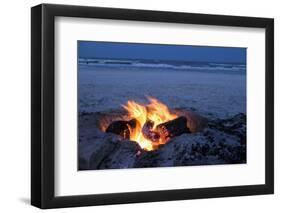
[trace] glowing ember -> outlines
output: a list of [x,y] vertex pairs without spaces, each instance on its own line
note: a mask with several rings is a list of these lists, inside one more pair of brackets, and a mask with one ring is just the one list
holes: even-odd
[[[136,119],[137,123],[135,129],[128,126],[130,131],[130,140],[137,142],[140,146],[142,148],[148,151],[153,150],[161,144],[165,144],[170,139],[166,138],[164,139],[161,137],[157,137],[156,128],[158,125],[174,119],[178,117],[177,115],[171,113],[166,105],[162,103],[158,100],[152,97],[148,97],[149,103],[148,105],[144,105],[136,102],[132,100],[128,100],[127,105],[122,105],[124,109],[126,109],[131,119]],[[147,137],[148,134],[151,137]]]

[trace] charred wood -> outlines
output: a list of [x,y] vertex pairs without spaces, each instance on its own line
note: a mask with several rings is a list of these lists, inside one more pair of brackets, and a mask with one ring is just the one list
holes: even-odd
[[150,121],[145,121],[147,122],[143,125],[142,130],[143,136],[147,139],[153,141],[151,142],[155,142],[159,141],[160,137],[159,133],[158,133],[154,131],[153,130],[154,123],[153,122],[149,120]]
[[108,133],[113,133],[121,136],[126,139],[129,139],[130,137],[130,131],[135,128],[137,124],[137,120],[135,119],[133,119],[129,121],[124,121],[120,120],[112,122],[107,128],[106,131]]
[[156,127],[156,131],[160,136],[162,140],[163,141],[167,141],[167,140],[176,136],[178,136],[184,133],[190,133],[190,131],[187,127],[187,121],[186,117],[181,116],[173,120],[160,124]]

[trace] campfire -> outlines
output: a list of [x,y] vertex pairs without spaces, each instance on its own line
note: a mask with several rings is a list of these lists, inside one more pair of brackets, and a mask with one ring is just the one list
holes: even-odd
[[198,120],[198,116],[194,116],[194,113],[186,112],[182,112],[174,110],[170,110],[167,105],[166,105],[155,98],[149,97],[148,98],[149,103],[145,105],[132,100],[129,100],[126,105],[121,106],[126,110],[127,114],[127,119],[115,120],[109,123],[102,123],[102,129],[104,132],[117,134],[124,138],[132,141],[138,143],[141,148],[147,151],[151,151],[157,149],[162,145],[167,143],[172,138],[180,135],[184,133],[190,133],[195,131],[198,126],[201,122]]

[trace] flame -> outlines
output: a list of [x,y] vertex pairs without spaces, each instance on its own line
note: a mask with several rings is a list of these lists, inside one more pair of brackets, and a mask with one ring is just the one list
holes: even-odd
[[142,129],[146,122],[149,121],[153,124],[152,131],[160,124],[177,118],[177,115],[171,113],[166,105],[156,99],[151,97],[147,97],[150,103],[146,105],[130,100],[127,103],[127,105],[122,105],[124,109],[126,109],[131,119],[137,119],[137,124],[135,128],[130,128],[130,140],[137,142],[140,146],[142,148],[148,151],[154,150],[159,144],[164,144],[168,141],[160,138],[156,142],[146,138],[143,134]]

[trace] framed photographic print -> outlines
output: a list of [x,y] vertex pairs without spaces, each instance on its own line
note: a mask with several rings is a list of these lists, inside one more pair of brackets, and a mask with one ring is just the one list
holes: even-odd
[[32,81],[31,200],[32,205],[42,208],[50,208],[129,203],[266,194],[271,194],[274,190],[274,154],[273,150],[274,128],[274,20],[269,18],[245,17],[107,8],[42,4],[31,8],[31,21],[32,57],[31,70]]

